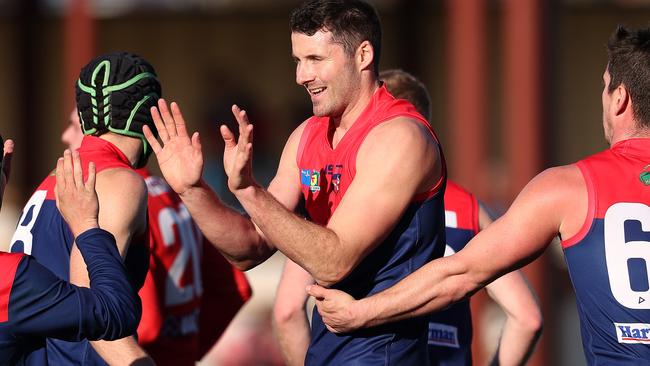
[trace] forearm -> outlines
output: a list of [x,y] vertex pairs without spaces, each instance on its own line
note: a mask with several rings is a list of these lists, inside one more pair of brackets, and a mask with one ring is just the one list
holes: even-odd
[[274,246],[290,259],[310,273],[318,283],[328,286],[338,282],[347,274],[355,262],[352,254],[346,253],[346,248],[342,245],[336,233],[328,228],[313,223],[300,217],[287,209],[263,188],[251,186],[235,195],[253,221],[265,235],[266,240]]
[[103,359],[108,365],[136,365],[140,366],[155,365],[154,361],[149,356],[137,343],[137,342],[133,336],[128,337],[113,341],[96,341],[90,342],[93,348]]
[[259,234],[250,219],[233,209],[223,204],[212,190],[203,181],[198,185],[188,190],[180,196],[197,225],[208,240],[213,245],[232,263],[241,269],[249,269],[267,259],[274,251]]
[[114,237],[108,232],[100,229],[93,229],[80,234],[76,239],[77,245],[87,263],[91,289],[79,288],[80,293],[82,320],[81,332],[91,339],[104,339],[111,340],[121,338],[133,334],[137,327],[141,314],[141,304],[138,296],[129,283],[126,271],[116,246]]
[[307,317],[304,309],[300,309],[283,318],[275,317],[275,333],[287,366],[303,366],[307,350],[310,340],[310,331]]
[[394,286],[373,296],[359,300],[352,309],[355,318],[359,319],[360,323],[354,328],[374,326],[423,315],[446,308],[451,304],[469,296],[481,287],[480,283],[474,280],[465,268],[446,257],[432,261],[404,279]]
[[541,328],[533,328],[526,326],[511,319],[507,319],[504,325],[497,352],[494,356],[493,365],[505,366],[514,365],[524,365],[533,352],[536,343],[541,333]]

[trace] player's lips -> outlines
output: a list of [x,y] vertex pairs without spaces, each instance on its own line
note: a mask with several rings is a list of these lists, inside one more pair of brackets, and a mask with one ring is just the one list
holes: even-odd
[[317,96],[322,93],[326,90],[326,87],[307,87],[306,89],[312,98]]

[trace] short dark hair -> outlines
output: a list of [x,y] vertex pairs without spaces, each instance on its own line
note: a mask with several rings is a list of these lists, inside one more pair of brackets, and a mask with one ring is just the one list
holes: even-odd
[[382,71],[379,75],[379,79],[384,82],[387,89],[395,98],[408,100],[426,120],[430,122],[431,114],[431,101],[429,92],[421,81],[409,73],[400,69],[391,69]]
[[333,37],[333,41],[342,44],[345,51],[348,55],[353,55],[357,47],[364,41],[369,41],[373,47],[374,53],[373,63],[375,75],[379,74],[379,65],[382,33],[380,20],[376,10],[372,5],[360,0],[307,0],[292,11],[290,19],[291,32],[300,33],[310,36],[321,30],[331,31]]
[[635,31],[619,25],[610,38],[607,46],[608,50],[608,69],[610,76],[608,92],[612,92],[619,86],[623,84],[633,102],[633,113],[639,127],[650,128],[650,28],[643,28]]

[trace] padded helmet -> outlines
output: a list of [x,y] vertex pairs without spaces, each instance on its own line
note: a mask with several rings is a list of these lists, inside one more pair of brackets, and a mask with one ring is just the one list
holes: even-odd
[[158,133],[150,113],[150,107],[155,106],[162,94],[161,87],[153,66],[141,57],[127,52],[107,54],[97,57],[83,67],[76,85],[76,99],[81,126],[84,134],[98,136],[109,131],[119,134],[139,138],[143,141],[143,153],[136,164],[136,168],[144,166],[152,150],[142,131],[144,125],[148,126],[157,138]]

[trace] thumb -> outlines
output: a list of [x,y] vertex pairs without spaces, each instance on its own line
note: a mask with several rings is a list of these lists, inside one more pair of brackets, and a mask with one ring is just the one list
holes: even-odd
[[318,300],[322,300],[325,298],[327,291],[326,289],[318,285],[314,284],[306,287],[306,290],[308,294]]
[[235,147],[237,143],[236,143],[234,135],[226,125],[221,125],[220,127],[220,131],[223,139],[225,143],[225,147],[228,148],[233,148]]

